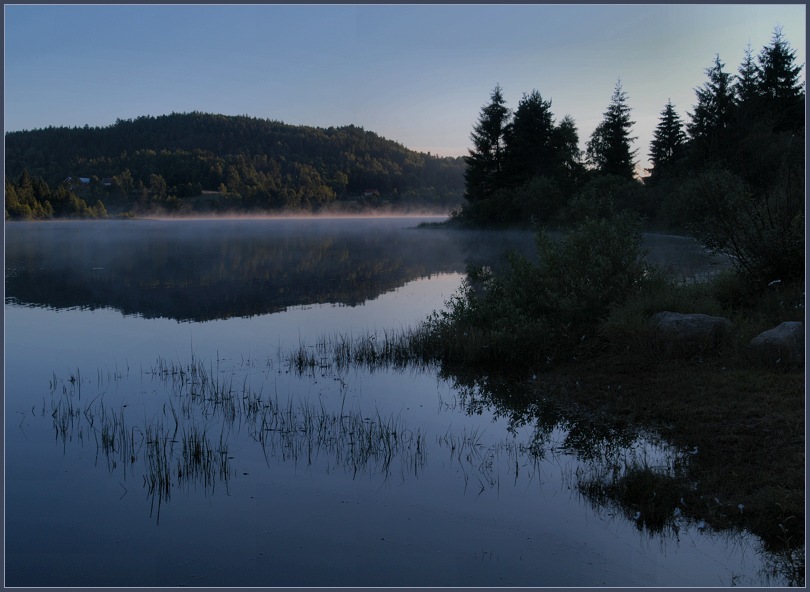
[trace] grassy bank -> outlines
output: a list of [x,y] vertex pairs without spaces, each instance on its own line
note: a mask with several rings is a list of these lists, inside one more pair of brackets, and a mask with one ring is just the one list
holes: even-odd
[[[774,572],[796,586],[804,583],[805,420],[804,369],[754,364],[747,351],[751,338],[786,321],[804,321],[804,281],[759,283],[730,269],[702,282],[674,281],[640,260],[637,227],[631,218],[593,221],[556,243],[540,238],[538,264],[515,257],[510,269],[494,274],[487,270],[472,270],[460,292],[420,327],[376,340],[337,341],[322,351],[333,350],[346,363],[385,365],[433,364],[477,401],[470,408],[490,408],[518,423],[567,427],[574,447],[619,445],[634,434],[652,434],[683,451],[685,460],[674,474],[665,475],[649,467],[630,467],[603,480],[579,482],[580,492],[597,505],[618,506],[628,519],[641,514],[639,526],[654,532],[678,527],[676,517],[722,532],[751,531],[761,538],[774,563]],[[723,341],[710,347],[668,353],[648,325],[651,315],[663,311],[725,316],[733,324]],[[301,358],[301,364],[316,364],[316,359]]]
[[[635,244],[626,237],[627,227],[602,225],[553,252],[540,255],[550,264],[536,268],[521,261],[507,277],[489,280],[454,303],[433,328],[457,345],[444,348],[445,360],[469,366],[469,361],[504,370],[524,368],[536,377],[523,386],[537,398],[545,397],[601,417],[620,430],[628,428],[653,430],[672,444],[700,451],[692,458],[686,478],[702,492],[692,500],[692,508],[725,524],[742,525],[761,535],[770,547],[801,542],[804,536],[804,370],[753,365],[746,348],[756,335],[786,321],[804,321],[804,284],[777,282],[759,287],[734,271],[725,271],[702,283],[673,282],[652,269],[628,265]],[[715,315],[730,319],[733,328],[719,347],[667,355],[648,325],[650,316],[661,311]],[[615,230],[623,239],[610,235]]]
[[[411,330],[360,337],[331,337],[311,348],[302,347],[291,359],[298,372],[323,365],[383,367],[435,366],[454,383],[469,413],[484,410],[518,425],[532,425],[539,437],[560,425],[569,433],[566,443],[581,457],[600,456],[604,448],[624,447],[637,436],[651,436],[677,448],[683,459],[672,474],[649,466],[605,467],[603,480],[581,480],[577,483],[580,493],[596,505],[617,510],[628,519],[650,533],[670,533],[685,521],[710,530],[732,534],[747,530],[761,538],[775,576],[794,585],[804,585],[805,471],[804,370],[752,365],[745,348],[752,337],[783,320],[803,320],[803,293],[799,286],[752,296],[743,303],[724,301],[722,295],[733,278],[719,275],[713,282],[693,285],[671,283],[668,290],[641,294],[615,309],[597,328],[594,334],[543,371],[511,361],[499,367],[479,367],[459,361],[487,343],[465,339],[462,334],[435,333],[435,319]],[[730,337],[722,347],[694,355],[663,355],[655,346],[644,318],[660,307],[722,314],[734,322]],[[450,336],[458,339],[452,345],[443,341]]]

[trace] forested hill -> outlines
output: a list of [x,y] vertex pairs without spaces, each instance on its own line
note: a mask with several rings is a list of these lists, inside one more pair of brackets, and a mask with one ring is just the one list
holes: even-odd
[[[8,188],[14,185],[18,200],[27,200],[25,184],[45,184],[51,193],[72,177],[66,189],[91,205],[100,199],[108,211],[189,210],[316,210],[342,203],[354,207],[387,205],[391,207],[432,207],[445,210],[460,203],[464,195],[464,158],[443,158],[413,151],[356,126],[321,128],[290,125],[275,121],[244,116],[227,116],[195,112],[118,121],[112,126],[74,128],[58,127],[6,133],[6,211],[10,212]],[[48,196],[32,195],[48,214],[44,201]]]

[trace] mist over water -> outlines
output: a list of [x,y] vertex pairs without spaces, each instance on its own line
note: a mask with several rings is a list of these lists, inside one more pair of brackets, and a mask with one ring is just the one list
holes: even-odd
[[[505,265],[507,250],[535,259],[535,239],[531,231],[467,231],[417,227],[419,222],[443,220],[439,218],[401,217],[284,217],[204,220],[183,219],[83,222],[14,223],[6,229],[6,296],[15,302],[32,306],[114,308],[126,314],[182,320],[206,320],[280,312],[290,306],[325,303],[354,306],[420,278],[442,273],[465,273],[469,267]],[[648,250],[647,259],[687,278],[715,272],[721,265],[689,238],[645,234],[643,244]]]
[[[341,339],[382,338],[383,333],[414,325],[445,303],[460,286],[468,265],[502,265],[504,249],[533,253],[532,233],[468,232],[417,228],[417,218],[321,219],[158,220],[93,223],[67,222],[7,225],[6,239],[6,583],[13,586],[572,586],[722,585],[766,582],[756,540],[742,532],[729,539],[683,522],[678,535],[649,533],[617,510],[593,505],[577,492],[577,481],[616,463],[643,461],[663,470],[680,461],[680,453],[653,439],[638,438],[617,442],[595,432],[575,446],[565,425],[501,406],[480,378],[468,382],[433,368],[340,365],[328,347]],[[695,271],[716,268],[687,241],[673,238],[667,242]],[[296,363],[305,354],[312,365]]]
[[128,314],[184,320],[205,320],[279,312],[290,306],[325,303],[357,305],[414,280],[441,273],[463,273],[469,265],[498,264],[505,248],[530,252],[533,240],[530,233],[499,233],[487,235],[415,228],[423,218],[292,218],[215,220],[119,221],[100,224],[81,222],[14,224],[7,231],[7,296],[25,304],[57,307],[111,307]]

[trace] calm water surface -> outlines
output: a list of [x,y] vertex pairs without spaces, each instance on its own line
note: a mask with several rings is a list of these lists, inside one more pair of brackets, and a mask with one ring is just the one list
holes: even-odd
[[[536,417],[517,417],[491,405],[481,382],[467,383],[434,369],[343,366],[333,361],[325,344],[399,330],[419,322],[448,299],[460,285],[467,265],[498,264],[503,248],[530,249],[531,235],[416,229],[417,218],[384,219],[68,222],[6,225],[5,329],[6,586],[708,586],[780,584],[767,579],[757,540],[743,533],[718,535],[685,520],[675,532],[652,534],[618,508],[593,505],[580,494],[576,483],[616,461],[643,461],[665,471],[680,459],[679,453],[648,438],[601,446],[594,457],[571,447],[565,429]],[[694,243],[675,237],[647,237],[655,256],[687,275],[706,273],[718,268]],[[315,364],[296,366],[294,353],[305,352]]]

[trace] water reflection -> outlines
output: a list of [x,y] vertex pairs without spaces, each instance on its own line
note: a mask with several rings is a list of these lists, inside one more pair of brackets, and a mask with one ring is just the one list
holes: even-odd
[[[338,472],[353,479],[366,478],[383,484],[394,477],[399,485],[409,480],[438,484],[430,466],[438,463],[460,478],[464,492],[477,496],[489,491],[500,494],[508,487],[545,489],[544,476],[550,464],[566,467],[564,478],[581,497],[615,519],[621,518],[665,544],[716,532],[690,510],[696,487],[688,481],[689,454],[656,440],[654,436],[616,427],[603,419],[575,412],[556,401],[527,397],[514,381],[486,376],[444,374],[453,383],[452,400],[439,400],[439,414],[451,417],[456,413],[506,419],[510,436],[488,439],[480,426],[466,425],[434,433],[411,422],[401,413],[365,409],[346,403],[349,376],[363,370],[355,365],[337,365],[326,355],[317,367],[301,363],[299,349],[262,362],[250,361],[223,370],[210,361],[173,362],[161,358],[140,377],[97,371],[95,384],[76,371],[65,377],[52,377],[50,413],[58,443],[94,446],[110,474],[146,490],[149,514],[160,524],[161,510],[171,499],[175,489],[199,489],[212,496],[219,486],[227,493],[231,480],[252,478],[239,472],[240,456],[250,454],[246,444],[259,449],[269,472],[283,465],[328,476]],[[256,371],[263,374],[292,375],[301,381],[321,381],[329,385],[315,400],[284,398],[255,385]],[[136,380],[148,380],[158,393],[148,406],[106,399],[111,389]],[[753,543],[745,532],[726,528],[715,531],[725,537],[736,537],[735,546],[750,547]],[[780,570],[771,576],[780,582],[790,577]],[[371,371],[382,371],[380,364],[372,364]]]
[[364,219],[361,224],[351,219],[283,219],[224,221],[130,221],[23,223],[6,226],[6,297],[16,303],[54,308],[114,308],[126,314],[191,321],[245,317],[282,311],[292,306],[327,303],[356,306],[418,278],[465,270],[468,265],[493,264],[506,249],[530,251],[534,242],[530,233],[489,233],[485,242],[478,233],[415,228],[421,219]]
[[[713,526],[698,531],[697,515],[685,511],[678,536],[696,539],[679,557],[639,548],[638,534],[676,542],[671,529],[625,490],[645,491],[645,479],[679,479],[691,460],[650,436],[573,410],[554,397],[529,397],[516,380],[458,374],[391,352],[386,362],[368,338],[364,355],[334,356],[347,337],[365,335],[368,326],[395,329],[429,314],[461,280],[457,274],[410,281],[476,264],[515,241],[533,245],[532,235],[477,235],[411,228],[414,221],[369,221],[355,232],[354,221],[267,221],[55,223],[7,226],[7,364],[8,578],[14,584],[162,585],[192,582],[207,585],[635,585],[730,582],[729,568],[745,575],[737,583],[760,582],[738,550],[714,542]],[[366,303],[359,307],[299,306],[308,302]],[[307,342],[333,330],[341,335],[307,346]],[[180,326],[168,320],[221,320]],[[751,550],[755,543],[741,534],[740,546]],[[615,523],[606,528],[598,516],[611,515]],[[377,296],[401,282],[407,287]],[[656,490],[676,483],[654,481]],[[105,311],[66,310],[99,307]],[[266,314],[290,306],[284,314]]]
[[[489,231],[485,232],[416,228],[422,219],[394,218],[390,219],[311,219],[126,221],[13,223],[6,226],[6,298],[15,303],[59,309],[76,308],[113,308],[129,315],[190,321],[246,317],[282,311],[292,306],[331,303],[356,306],[417,279],[438,274],[463,272],[470,266],[499,266],[507,249],[533,257],[535,252],[532,232]],[[645,234],[644,243],[649,260],[687,278],[715,272],[720,264],[689,238]]]

